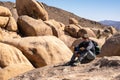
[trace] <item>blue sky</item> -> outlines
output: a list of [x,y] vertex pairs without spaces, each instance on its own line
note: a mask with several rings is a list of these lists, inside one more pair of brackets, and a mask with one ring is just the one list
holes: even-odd
[[[37,0],[44,3],[50,6],[54,6],[60,8],[64,10],[66,10],[75,14],[81,17],[86,18],[92,20],[98,21],[105,20],[111,20],[120,21],[120,0]],[[0,0],[1,1],[10,1],[15,2],[15,0]]]

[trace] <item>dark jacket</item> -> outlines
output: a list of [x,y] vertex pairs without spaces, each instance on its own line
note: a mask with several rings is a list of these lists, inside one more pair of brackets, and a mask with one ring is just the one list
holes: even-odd
[[95,49],[94,45],[90,39],[89,41],[85,41],[81,42],[78,46],[79,51],[81,47],[84,47],[86,49],[84,51],[86,52],[90,50],[91,51],[94,53],[95,53]]

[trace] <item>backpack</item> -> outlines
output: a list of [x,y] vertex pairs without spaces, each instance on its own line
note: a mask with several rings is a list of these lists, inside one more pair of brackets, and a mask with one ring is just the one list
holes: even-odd
[[95,53],[96,55],[100,54],[101,51],[99,46],[98,46],[97,42],[96,42],[92,40],[92,42],[94,45],[95,49]]

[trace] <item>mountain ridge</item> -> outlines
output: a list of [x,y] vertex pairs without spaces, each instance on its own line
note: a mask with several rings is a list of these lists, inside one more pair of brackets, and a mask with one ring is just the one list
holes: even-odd
[[115,28],[120,30],[120,21],[108,20],[104,20],[99,22],[101,23],[101,24],[109,26],[114,26]]

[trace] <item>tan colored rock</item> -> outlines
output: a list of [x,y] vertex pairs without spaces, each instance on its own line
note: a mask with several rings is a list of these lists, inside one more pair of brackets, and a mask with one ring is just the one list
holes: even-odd
[[5,42],[15,46],[21,50],[32,63],[35,67],[40,67],[53,64],[60,63],[65,61],[69,61],[72,55],[72,53],[68,47],[60,40],[57,38],[53,36],[42,36],[40,37],[29,37],[18,39],[13,39],[9,40],[11,39],[5,41]]
[[18,22],[20,31],[21,31],[24,36],[40,36],[49,35],[53,35],[53,33],[51,27],[45,24],[41,19],[37,20],[27,16],[22,16],[18,18]]
[[110,38],[112,35],[112,34],[109,29],[105,29],[103,30],[98,30],[97,37],[98,39],[102,39],[105,38],[106,40]]
[[7,26],[9,19],[9,17],[1,17],[0,15],[0,27],[5,28]]
[[2,16],[7,17],[12,16],[12,15],[9,9],[5,7],[1,6],[0,7],[0,16]]
[[12,8],[11,11],[12,15],[14,18],[17,23],[18,16],[16,8]]
[[49,20],[45,21],[46,24],[52,28],[53,34],[54,35],[57,37],[60,37],[63,33],[63,32],[65,25],[61,23],[56,21],[53,19],[51,20]]
[[71,36],[77,38],[78,36],[78,32],[80,28],[73,24],[71,24],[65,27],[65,31],[69,33]]
[[88,34],[90,38],[91,37],[97,38],[96,37],[96,36],[94,32],[89,28],[83,28],[79,30],[78,33],[78,37],[82,37],[84,34]]
[[61,40],[71,49],[71,47],[73,43],[73,42],[77,39],[72,37],[68,35],[63,34],[65,35],[62,35],[58,38]]
[[6,30],[1,28],[0,29],[0,41],[4,41],[6,39],[17,38],[21,38],[20,35],[15,32]]
[[48,20],[48,14],[43,5],[41,4],[43,3],[39,3],[35,0],[16,0],[16,8],[19,16],[23,15],[27,15],[36,19],[42,19],[43,21]]
[[101,52],[100,56],[120,56],[120,34],[117,34],[113,36],[106,41],[101,50]]
[[6,28],[7,30],[12,31],[17,31],[18,29],[17,24],[14,18],[12,17],[8,18],[10,19]]
[[0,67],[4,68],[12,64],[23,63],[25,63],[31,65],[30,63],[22,53],[21,51],[14,47],[3,43],[0,43],[0,57],[1,55],[0,60],[1,64],[0,62]]
[[21,63],[17,64],[13,64],[2,69],[0,69],[0,80],[7,80],[11,78],[15,77],[26,72],[34,69],[31,65],[24,63]]
[[69,18],[69,24],[78,24],[78,21],[74,18]]
[[[75,66],[76,67],[69,67],[56,65],[44,67],[42,68],[38,68],[23,74],[9,80],[31,80],[31,76],[32,74],[32,79],[43,80],[119,80],[120,74],[120,57],[118,56],[114,57],[107,57],[97,58],[93,61],[89,63]],[[56,66],[58,67],[55,67]]]
[[111,34],[116,34],[117,32],[117,30],[112,26],[111,25],[108,29],[110,30]]
[[8,80],[8,79],[16,76],[23,73],[28,71],[34,69],[32,65],[31,64],[27,59],[22,53],[21,51],[14,47],[3,43],[0,43],[0,68],[1,66],[0,73],[0,80]]

